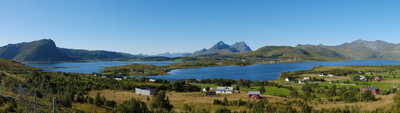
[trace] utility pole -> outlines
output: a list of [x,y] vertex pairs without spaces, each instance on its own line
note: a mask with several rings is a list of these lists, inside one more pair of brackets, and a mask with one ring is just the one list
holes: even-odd
[[18,92],[20,96],[19,97],[20,104],[22,104],[22,85],[19,80],[18,85]]
[[34,113],[37,113],[37,99],[36,88],[34,91]]
[[29,102],[28,97],[28,91],[27,89],[25,95],[26,93],[26,113],[29,113],[29,109],[28,106]]
[[57,113],[56,103],[57,99],[55,96],[53,99],[53,113]]

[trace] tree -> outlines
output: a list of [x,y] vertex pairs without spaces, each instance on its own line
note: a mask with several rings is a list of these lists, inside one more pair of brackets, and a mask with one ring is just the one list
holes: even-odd
[[263,110],[264,106],[264,102],[262,101],[260,101],[256,103],[253,107],[254,108],[252,108],[254,113],[264,113],[264,108]]
[[328,97],[332,97],[336,95],[336,85],[334,85],[329,89],[328,90],[325,95]]
[[397,90],[395,96],[393,96],[393,98],[394,104],[392,108],[392,112],[396,112],[400,111],[400,90]]
[[122,104],[118,105],[118,106],[115,110],[115,112],[120,113],[146,113],[150,112],[145,103],[139,100],[135,99],[130,99],[132,100],[124,101]]
[[366,102],[375,101],[375,97],[372,93],[371,90],[364,90],[366,91],[362,92],[361,97],[363,102],[364,101]]
[[102,102],[101,103],[101,98],[99,93],[97,93],[94,100],[94,104],[97,106],[100,106]]
[[240,90],[240,89],[239,85],[236,85],[235,90]]
[[293,98],[297,98],[299,95],[297,91],[295,90],[291,90],[290,92],[290,96]]
[[301,113],[311,113],[313,109],[313,107],[306,105],[308,104],[303,104],[301,108]]
[[159,109],[164,110],[171,111],[173,107],[172,103],[171,105],[168,98],[165,94],[166,94],[164,90],[162,90],[156,95],[154,95],[154,98],[156,99],[151,99],[154,101],[151,103],[151,107],[155,109]]
[[266,90],[264,86],[265,85],[261,85],[259,89],[258,89],[260,92],[262,94],[266,92]]
[[359,94],[357,91],[349,90],[347,91],[343,93],[342,92],[341,99],[342,100],[346,102],[354,102],[358,100],[357,98],[357,94],[358,96]]

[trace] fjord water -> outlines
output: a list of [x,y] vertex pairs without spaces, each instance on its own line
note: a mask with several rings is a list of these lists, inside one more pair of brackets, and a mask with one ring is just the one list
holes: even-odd
[[[264,80],[277,80],[280,73],[290,71],[304,70],[308,70],[314,67],[319,66],[337,66],[360,65],[400,65],[400,61],[390,60],[353,60],[349,61],[331,61],[309,62],[284,63],[278,64],[257,64],[249,66],[232,66],[210,67],[202,68],[184,69],[172,70],[169,75],[145,76],[151,78],[157,78],[170,80],[187,79],[193,78],[196,79],[209,79],[214,78],[237,79]],[[113,66],[127,65],[135,63],[143,64],[160,65],[167,65],[178,62],[170,61],[109,61],[102,62],[89,62],[67,63],[45,64],[26,64],[35,67],[79,67],[77,68],[59,68],[43,69],[46,71],[60,71],[65,72],[84,73],[101,72],[102,67]]]
[[308,70],[314,67],[319,66],[338,66],[361,65],[400,65],[400,61],[386,60],[353,60],[349,61],[337,61],[303,62],[290,63],[272,64],[259,64],[248,66],[230,66],[214,67],[202,68],[186,69],[172,70],[169,75],[162,75],[152,76],[148,78],[157,78],[170,80],[189,79],[191,78],[196,79],[223,78],[226,79],[235,79],[235,80],[239,79],[262,80],[277,80],[280,73],[289,71]]
[[84,62],[64,63],[45,63],[27,64],[27,65],[40,68],[43,67],[69,67],[67,68],[47,68],[42,70],[47,71],[59,71],[63,72],[80,73],[85,73],[87,74],[95,72],[98,73],[103,69],[102,67],[118,66],[134,64],[134,63],[143,64],[156,65],[160,66],[174,64],[172,63],[177,63],[177,61],[101,61],[97,62]]

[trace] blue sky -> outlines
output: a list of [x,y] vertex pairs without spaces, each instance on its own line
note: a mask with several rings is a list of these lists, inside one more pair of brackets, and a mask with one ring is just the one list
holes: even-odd
[[299,44],[312,44],[337,45],[359,39],[371,41],[382,40],[394,43],[399,43],[400,17],[400,1],[392,0],[379,1],[375,0],[252,0],[248,1],[242,0],[0,0],[0,46],[15,43],[25,42],[43,39],[53,39],[59,47],[79,49],[116,51],[136,54],[140,53],[147,54],[154,54],[168,52],[192,52],[204,48],[208,48],[220,41],[230,44],[241,41],[245,42],[254,50],[264,46],[273,45],[282,45],[295,46]]

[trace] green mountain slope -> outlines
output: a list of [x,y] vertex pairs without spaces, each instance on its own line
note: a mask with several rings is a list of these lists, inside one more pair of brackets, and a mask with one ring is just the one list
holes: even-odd
[[40,40],[31,42],[27,42],[16,44],[10,44],[0,48],[0,58],[3,58],[17,61],[22,62],[50,62],[75,61],[77,60],[63,53],[58,49],[53,41],[49,39],[42,39],[44,40]]
[[65,62],[72,62],[82,60],[106,60],[126,58],[130,58],[135,56],[125,53],[114,52],[108,51],[102,51],[98,50],[96,51],[84,50],[72,49],[58,48],[53,40],[49,39],[43,39],[37,41],[20,43],[16,44],[9,44],[0,48],[0,58],[18,61],[20,62],[39,63]]
[[[336,57],[325,56],[318,53],[314,53],[316,52],[306,50],[299,48],[287,46],[265,46],[253,52],[246,53],[242,55],[243,58],[252,59],[258,59],[271,60],[290,61],[306,61],[325,60],[336,60],[340,59],[336,56]],[[328,54],[334,54],[332,53],[328,52],[330,53]]]
[[0,70],[41,70],[41,69],[25,65],[15,61],[9,60],[4,59],[0,58]]
[[83,60],[98,60],[113,59],[122,58],[126,58],[131,57],[120,53],[107,51],[99,50],[95,51],[85,50],[73,49],[59,48],[59,50],[65,54],[66,54],[76,59]]

